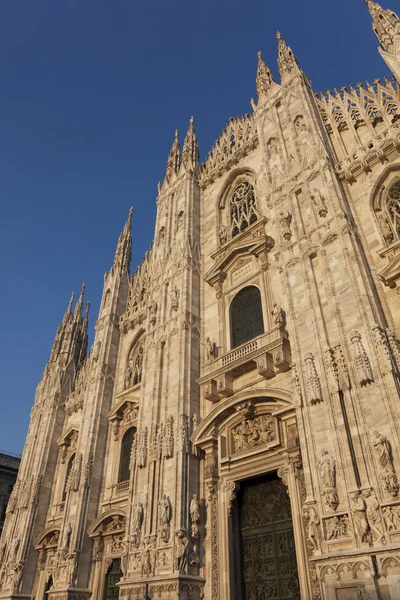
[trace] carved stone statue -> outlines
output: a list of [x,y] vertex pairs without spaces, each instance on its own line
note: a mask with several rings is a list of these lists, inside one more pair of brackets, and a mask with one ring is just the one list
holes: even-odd
[[124,388],[127,389],[131,387],[132,377],[133,372],[132,371],[132,367],[130,363],[128,363],[126,368],[124,380]]
[[280,211],[279,213],[278,220],[283,238],[288,241],[291,239],[292,235],[291,229],[290,227],[292,219],[292,215],[290,211],[288,210],[286,211]]
[[220,244],[223,245],[228,241],[228,230],[226,226],[222,224],[219,227],[218,235],[219,235]]
[[284,322],[283,312],[281,308],[275,303],[274,302],[273,308],[271,312],[273,320],[274,325],[279,325],[277,326],[282,327]]
[[200,522],[200,506],[197,494],[194,494],[192,500],[190,504],[190,512],[191,522],[197,524]]
[[20,538],[18,537],[11,542],[10,556],[9,558],[10,562],[12,562],[16,561],[18,551],[20,544]]
[[211,341],[210,337],[207,337],[205,342],[207,361],[208,361],[212,360],[215,356],[215,346],[214,342]]
[[157,303],[153,300],[152,300],[149,305],[149,320],[152,325],[155,325],[157,317],[157,313],[158,307]]
[[376,498],[375,494],[372,493],[371,490],[365,490],[361,493],[365,500],[366,506],[366,515],[370,529],[377,539],[383,544],[385,540],[384,535],[382,529],[381,518],[379,512],[379,504]]
[[378,457],[379,464],[381,471],[380,473],[387,490],[392,496],[396,497],[399,492],[399,485],[394,466],[392,453],[390,443],[386,437],[375,430],[373,444]]
[[185,530],[178,530],[176,534],[177,539],[176,543],[175,560],[175,566],[176,570],[183,571],[185,570],[187,561],[188,541],[187,535]]
[[307,531],[307,537],[312,547],[314,555],[316,551],[320,551],[321,547],[321,540],[320,531],[319,527],[320,521],[319,517],[314,507],[310,506],[309,507],[305,507],[304,512],[305,516],[308,518]]
[[142,562],[142,575],[147,576],[151,574],[152,569],[151,560],[150,549],[148,549],[144,551]]
[[350,499],[351,503],[356,531],[359,539],[361,543],[366,543],[370,541],[370,529],[367,517],[366,512],[367,507],[365,501],[360,492],[356,492]]
[[142,528],[144,517],[144,511],[143,504],[139,502],[139,503],[135,504],[133,508],[132,514],[131,531],[131,538],[132,544],[136,547],[138,547],[140,543],[140,536]]
[[62,540],[62,548],[65,549],[69,549],[70,545],[71,538],[72,532],[72,526],[70,522],[65,529],[64,532]]
[[381,214],[379,216],[378,214],[378,219],[380,228],[385,241],[388,245],[392,243],[394,238],[393,233],[391,229],[387,219]]
[[164,495],[160,503],[160,512],[161,534],[161,538],[163,542],[168,542],[170,535],[170,524],[172,517],[172,507],[169,496]]
[[336,470],[335,461],[329,454],[326,450],[322,450],[322,457],[319,466],[320,473],[321,479],[325,487],[330,487],[334,488],[336,485]]
[[318,213],[321,217],[325,218],[328,212],[325,202],[325,198],[317,188],[313,188],[313,195],[312,193],[311,198],[315,206]]
[[172,310],[177,311],[179,307],[179,301],[180,293],[178,289],[176,288],[172,288],[171,291],[170,295],[171,299],[171,306]]

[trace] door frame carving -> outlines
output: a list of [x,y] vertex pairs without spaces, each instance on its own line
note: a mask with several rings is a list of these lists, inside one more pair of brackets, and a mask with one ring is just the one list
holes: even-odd
[[[305,499],[305,486],[299,445],[293,432],[297,429],[295,407],[288,400],[289,393],[284,391],[281,398],[277,397],[278,390],[273,390],[273,395],[264,393],[252,398],[250,391],[245,402],[244,394],[239,394],[220,405],[206,417],[194,433],[192,439],[193,444],[204,452],[202,461],[204,492],[208,506],[208,517],[207,526],[209,534],[204,541],[208,562],[205,566],[211,577],[209,593],[210,600],[243,600],[241,596],[241,586],[238,586],[238,566],[234,544],[238,537],[234,528],[236,519],[235,494],[241,481],[262,476],[275,471],[286,486],[290,497],[300,591],[302,600],[313,600],[304,526],[303,507]],[[249,409],[249,405],[254,408],[255,414],[268,414],[277,419],[279,430],[279,444],[256,445],[244,452],[232,453],[231,428],[238,423],[238,411]]]

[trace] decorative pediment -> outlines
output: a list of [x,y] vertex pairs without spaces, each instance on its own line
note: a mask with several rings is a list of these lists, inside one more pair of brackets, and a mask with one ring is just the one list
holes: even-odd
[[247,232],[241,236],[235,238],[211,255],[216,262],[213,268],[209,270],[205,277],[205,281],[211,286],[216,288],[217,292],[221,291],[222,284],[226,278],[228,272],[239,257],[250,256],[254,256],[260,259],[262,264],[266,265],[268,261],[268,254],[276,244],[273,238],[263,233],[264,226],[260,230],[260,223],[257,223],[258,227]]
[[113,436],[115,441],[119,440],[120,428],[123,427],[127,427],[136,426],[139,410],[138,399],[132,400],[125,397],[120,400],[113,408],[108,415],[108,419],[112,424]]
[[33,546],[37,549],[57,547],[58,546],[60,531],[58,527],[51,526],[40,533]]
[[397,253],[390,261],[388,265],[381,270],[379,274],[380,279],[382,280],[384,284],[392,288],[399,287],[400,281],[400,253]]
[[101,534],[105,535],[110,534],[114,534],[120,532],[124,532],[126,525],[126,513],[123,509],[117,508],[119,509],[110,509],[102,514],[92,523],[87,532],[90,538]]

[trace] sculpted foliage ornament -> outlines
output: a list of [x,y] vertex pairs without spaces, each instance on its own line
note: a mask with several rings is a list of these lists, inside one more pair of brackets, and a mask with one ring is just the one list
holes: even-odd
[[350,335],[351,347],[353,357],[353,361],[358,382],[362,386],[373,383],[373,375],[369,359],[362,343],[360,333],[356,331],[352,331]]
[[315,367],[314,357],[312,353],[307,353],[304,358],[305,366],[305,376],[306,390],[309,402],[312,405],[322,402],[322,392],[321,387],[320,380]]

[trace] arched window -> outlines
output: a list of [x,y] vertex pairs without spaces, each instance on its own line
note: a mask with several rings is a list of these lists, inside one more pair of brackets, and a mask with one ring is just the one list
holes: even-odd
[[68,485],[71,473],[74,463],[75,458],[75,454],[73,454],[70,458],[68,462],[65,479],[62,497],[62,502],[66,501],[66,497],[68,489]]
[[253,223],[257,221],[258,217],[254,188],[250,182],[242,179],[234,188],[230,200],[230,213],[231,237],[238,235],[244,231]]
[[52,589],[53,585],[53,579],[51,575],[50,576],[46,583],[44,591],[43,600],[47,600],[49,596],[48,597],[48,592]]
[[128,359],[125,375],[125,382],[124,380],[125,389],[128,389],[140,383],[142,378],[142,369],[143,363],[144,349],[143,342],[141,342],[133,348]]
[[119,470],[118,483],[130,480],[130,462],[132,446],[135,437],[136,431],[136,427],[130,427],[125,433],[122,439],[121,445],[120,458]]
[[231,337],[231,347],[234,348],[264,333],[264,329],[262,309],[261,296],[259,289],[254,286],[250,286],[243,289],[236,295],[231,304],[230,311]]
[[386,210],[387,218],[391,227],[392,232],[394,237],[400,238],[400,179],[397,179],[391,186],[388,191],[386,199]]

